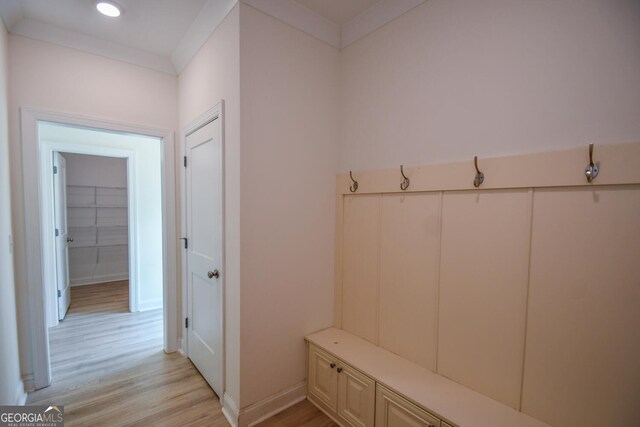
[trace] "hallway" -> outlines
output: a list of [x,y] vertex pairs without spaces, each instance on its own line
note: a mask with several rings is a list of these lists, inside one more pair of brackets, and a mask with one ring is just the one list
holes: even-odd
[[50,330],[50,346],[53,382],[51,386],[29,394],[28,405],[64,404],[65,425],[128,425],[195,425],[228,426],[216,396],[188,359],[177,353],[165,354],[162,349],[162,309],[130,314],[128,310],[128,283],[124,281],[94,285],[73,287],[70,308],[65,320]]

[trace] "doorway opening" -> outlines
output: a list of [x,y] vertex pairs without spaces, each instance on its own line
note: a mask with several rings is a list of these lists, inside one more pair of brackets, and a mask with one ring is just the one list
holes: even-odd
[[[52,383],[49,326],[58,322],[64,307],[59,304],[58,291],[58,274],[62,253],[56,246],[56,232],[66,231],[72,259],[69,284],[69,291],[72,309],[74,289],[89,291],[95,282],[116,281],[112,288],[124,289],[125,312],[157,312],[158,337],[157,348],[169,353],[177,348],[177,324],[175,269],[175,235],[173,141],[172,133],[86,118],[22,108],[24,186],[26,219],[27,255],[40,268],[30,269],[28,285],[32,310],[29,311],[33,369],[33,383],[24,382],[27,389],[40,389]],[[64,197],[70,214],[68,231],[56,227],[54,160],[86,158],[120,160],[120,167],[126,171],[126,185],[109,186],[91,182],[86,177],[72,184],[76,187]],[[136,340],[150,338],[151,333],[143,332]],[[79,259],[84,262],[73,265]]]
[[129,275],[129,260],[128,163],[127,158],[100,156],[62,152],[53,152],[54,186],[53,193],[54,203],[56,278],[57,301],[50,301],[49,327],[56,326],[58,320],[63,320],[72,301],[72,295],[78,299],[83,294],[92,294],[88,289],[71,292],[71,287],[101,285],[106,283],[119,282],[111,287],[122,289],[118,293],[123,295],[118,300],[132,313],[136,304],[132,304]]

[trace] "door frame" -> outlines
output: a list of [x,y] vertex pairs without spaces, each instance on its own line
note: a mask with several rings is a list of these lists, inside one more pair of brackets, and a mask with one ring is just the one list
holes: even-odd
[[152,128],[110,120],[25,107],[21,107],[20,111],[25,223],[25,247],[26,257],[35,268],[26,268],[28,303],[30,308],[28,312],[29,324],[25,331],[21,334],[21,338],[30,342],[33,373],[33,383],[26,382],[27,389],[38,389],[48,386],[51,382],[49,339],[46,315],[44,274],[46,274],[43,245],[47,224],[43,223],[43,185],[40,167],[40,144],[38,132],[38,122],[43,121],[107,131],[143,135],[159,138],[162,145],[162,180],[161,184],[163,216],[162,224],[163,234],[163,309],[164,351],[168,353],[176,351],[178,346],[176,260],[175,169],[175,148],[173,131],[164,129]]
[[[222,370],[221,375],[221,388],[224,394],[226,386],[225,378],[226,366],[226,339],[225,330],[226,308],[226,257],[225,200],[225,139],[224,100],[220,100],[217,104],[184,127],[181,132],[180,149],[180,157],[184,160],[186,140],[187,136],[216,119],[220,120],[220,128],[219,132],[221,156],[220,166],[221,180],[221,219],[222,223],[221,262],[223,269],[220,279],[222,299],[221,303],[222,311],[220,315],[220,332],[222,339],[222,348],[220,352]],[[184,320],[189,313],[187,253],[182,244],[181,247],[182,322],[180,352],[188,358],[188,332]],[[186,236],[187,230],[186,205],[186,168],[182,167],[180,190],[181,226],[181,237]],[[224,396],[219,396],[221,402]]]
[[[131,313],[138,311],[137,252],[138,243],[137,234],[138,219],[136,201],[129,190],[137,188],[137,171],[135,165],[136,154],[134,150],[112,148],[97,146],[90,148],[72,143],[44,141],[39,141],[40,159],[39,169],[41,176],[41,192],[42,248],[44,277],[55,277],[57,266],[55,262],[55,239],[53,231],[54,225],[54,210],[53,175],[45,172],[51,170],[53,165],[52,156],[53,152],[124,158],[127,162],[128,237],[129,253],[129,309]],[[47,308],[48,326],[52,327],[59,323],[58,307],[55,287],[47,285],[45,280],[45,304]]]

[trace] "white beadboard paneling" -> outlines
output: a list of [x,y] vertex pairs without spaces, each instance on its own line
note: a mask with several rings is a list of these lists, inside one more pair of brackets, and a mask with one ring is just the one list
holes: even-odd
[[440,235],[440,193],[424,193],[422,194],[399,194],[382,196],[380,274],[379,345],[430,370],[435,370],[436,347],[437,299]]
[[626,426],[638,425],[640,417],[640,273],[638,266],[640,251],[640,185],[592,188],[536,189],[534,196],[531,257],[531,271],[522,410],[555,426],[599,425]]
[[343,280],[342,294],[343,298],[343,309],[342,322],[344,329],[373,343],[377,344],[378,338],[378,274],[379,248],[380,209],[381,199],[380,195],[365,195],[363,196],[347,196],[344,200]]
[[525,332],[530,226],[530,198],[527,190],[500,190],[496,191],[478,191],[446,192],[443,196],[438,348],[437,372],[514,408],[519,409]]

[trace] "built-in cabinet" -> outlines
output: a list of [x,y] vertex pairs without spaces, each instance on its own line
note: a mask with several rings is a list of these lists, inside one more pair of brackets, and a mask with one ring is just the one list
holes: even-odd
[[86,284],[117,280],[123,280],[128,278],[128,230],[128,217],[127,188],[113,187],[67,185],[67,210],[69,226],[69,235],[72,240],[69,245],[69,259],[70,281],[72,285]]
[[306,337],[308,344],[308,399],[342,426],[349,427],[512,427],[549,427],[546,424],[446,378],[344,330],[329,328]]
[[442,424],[439,419],[403,398],[385,387],[378,385],[376,392],[376,427],[438,427]]
[[360,427],[441,427],[441,421],[433,415],[408,401],[398,394],[378,383],[373,379],[349,364],[310,343],[309,348],[309,376],[308,387],[309,399],[317,404],[343,426]]
[[356,427],[374,426],[375,385],[374,381],[351,366],[317,347],[312,345],[309,351],[309,394],[325,405],[326,409],[346,425]]

